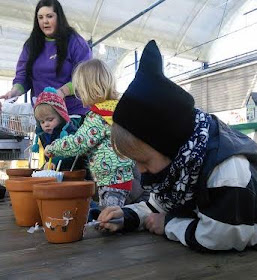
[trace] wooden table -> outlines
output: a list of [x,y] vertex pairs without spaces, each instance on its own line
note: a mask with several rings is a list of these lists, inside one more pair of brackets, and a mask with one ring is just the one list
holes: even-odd
[[126,280],[145,279],[149,280],[174,279],[204,279],[208,280],[215,279],[223,280],[236,279],[257,279],[257,251],[249,250],[240,253],[236,252],[221,252],[210,254],[201,254],[193,251],[176,242],[168,241],[165,237],[153,235],[148,232],[110,235],[104,235],[91,229],[82,241],[66,244],[51,244],[46,241],[43,231],[32,234],[27,233],[28,228],[24,228],[16,226],[9,201],[1,201],[0,206],[0,279],[27,279],[45,280],[62,279],[112,279]]

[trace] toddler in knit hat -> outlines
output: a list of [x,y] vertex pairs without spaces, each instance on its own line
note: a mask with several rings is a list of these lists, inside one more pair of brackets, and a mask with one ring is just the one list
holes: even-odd
[[[39,146],[38,142],[39,138],[44,148],[58,138],[62,138],[70,134],[74,134],[77,130],[74,125],[73,125],[69,116],[65,102],[61,97],[56,94],[57,93],[56,89],[50,87],[46,87],[42,93],[38,97],[35,104],[34,108],[34,112],[37,123],[35,142],[32,148],[32,152],[39,152]],[[62,158],[60,157],[53,157],[52,160],[52,164],[51,169],[55,169],[56,165],[61,158],[62,160],[61,170],[69,170],[71,167],[75,157]],[[76,163],[75,169],[82,168],[84,164],[82,158]],[[48,167],[47,162],[43,167]],[[50,158],[45,157],[46,161]]]

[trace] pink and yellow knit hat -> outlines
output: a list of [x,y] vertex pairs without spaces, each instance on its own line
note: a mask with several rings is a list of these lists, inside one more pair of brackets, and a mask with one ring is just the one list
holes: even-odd
[[57,92],[55,88],[50,87],[46,87],[43,91],[37,98],[36,102],[34,106],[34,111],[38,105],[43,104],[48,104],[52,106],[56,111],[66,122],[70,122],[70,118],[68,114],[67,108],[65,102],[61,97],[57,95]]

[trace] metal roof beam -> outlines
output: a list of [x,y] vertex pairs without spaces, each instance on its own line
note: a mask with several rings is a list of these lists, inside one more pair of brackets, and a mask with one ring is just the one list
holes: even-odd
[[179,53],[180,49],[184,42],[186,36],[189,30],[193,23],[196,19],[201,13],[205,8],[209,1],[210,0],[206,0],[205,2],[200,9],[196,11],[193,15],[194,16],[190,16],[191,18],[191,19],[188,24],[183,34],[182,35],[182,39],[181,37],[180,41],[177,46],[175,54]]
[[138,14],[121,25],[109,33],[107,34],[103,37],[94,43],[92,43],[92,47],[93,47],[100,43],[120,30],[146,13],[162,3],[166,1],[167,0],[160,0],[149,6],[149,7]]

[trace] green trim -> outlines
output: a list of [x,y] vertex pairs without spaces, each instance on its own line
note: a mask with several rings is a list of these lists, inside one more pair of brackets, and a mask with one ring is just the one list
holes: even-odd
[[69,82],[65,84],[69,89],[70,95],[74,95],[74,90],[73,89],[72,82]]
[[55,41],[55,39],[53,38],[45,37],[45,40],[48,41]]
[[14,84],[13,87],[21,92],[22,95],[25,91],[24,88],[22,84],[16,83],[18,84]]
[[250,123],[246,123],[234,125],[230,125],[231,128],[238,130],[242,132],[246,130],[252,130],[256,131],[257,129],[257,122],[248,122]]

